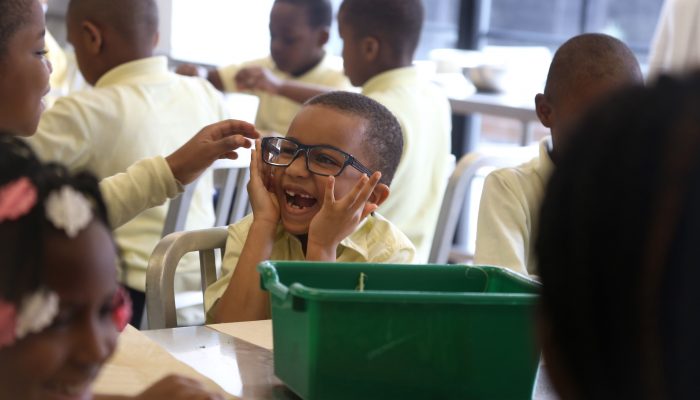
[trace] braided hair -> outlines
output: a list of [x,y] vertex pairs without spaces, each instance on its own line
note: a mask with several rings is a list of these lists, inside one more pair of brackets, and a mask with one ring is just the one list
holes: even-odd
[[44,206],[49,194],[65,186],[69,186],[87,198],[92,205],[94,218],[105,225],[109,229],[106,208],[98,187],[98,181],[93,175],[86,173],[70,174],[65,167],[55,164],[44,164],[39,161],[29,146],[18,138],[0,132],[0,188],[19,179],[27,178],[36,189],[36,202],[30,210],[16,219],[0,220],[0,294],[0,298],[17,304],[25,293],[34,291],[42,285],[42,267],[44,263],[41,244],[47,235],[59,232],[46,218]]

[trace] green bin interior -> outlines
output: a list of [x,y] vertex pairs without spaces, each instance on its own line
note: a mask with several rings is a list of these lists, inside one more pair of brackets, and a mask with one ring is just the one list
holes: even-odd
[[[270,292],[272,313],[275,373],[287,386],[304,399],[391,399],[395,398],[452,399],[531,399],[539,360],[539,350],[535,344],[533,314],[540,286],[536,281],[497,267],[441,265],[407,265],[289,262],[267,262],[259,264],[262,287]],[[364,291],[357,291],[360,274],[365,274]]]

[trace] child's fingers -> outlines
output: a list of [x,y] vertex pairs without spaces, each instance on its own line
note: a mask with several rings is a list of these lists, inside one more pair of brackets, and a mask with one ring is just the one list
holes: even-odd
[[334,182],[335,180],[333,176],[328,176],[325,190],[324,199],[324,204],[329,205],[331,205],[335,203],[334,189]]
[[365,203],[365,205],[361,216],[361,220],[363,219],[378,209],[378,205],[377,205],[373,203]]
[[375,172],[366,182],[362,187],[355,200],[352,205],[358,208],[363,206],[369,199],[374,189],[378,183],[381,176],[381,172]]
[[366,175],[362,175],[351,190],[342,198],[338,201],[346,208],[350,208],[356,203],[357,199],[366,183],[369,181]]

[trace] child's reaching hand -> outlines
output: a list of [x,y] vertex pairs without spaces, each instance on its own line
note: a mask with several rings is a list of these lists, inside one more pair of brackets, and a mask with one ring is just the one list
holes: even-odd
[[133,400],[183,400],[187,399],[210,400],[223,400],[223,396],[219,394],[213,393],[205,389],[201,383],[192,379],[175,375],[171,375],[160,380],[138,396]]
[[277,94],[282,83],[282,80],[274,75],[269,69],[257,66],[242,68],[236,75],[234,79],[238,89],[241,90],[258,90],[273,94]]
[[269,191],[271,178],[270,174],[271,170],[269,166],[265,165],[260,154],[261,144],[261,140],[256,140],[256,148],[252,151],[250,167],[250,180],[247,186],[248,192],[253,213],[254,222],[261,223],[268,223],[276,226],[280,219],[280,207],[277,199],[275,195]]
[[336,200],[334,193],[335,180],[333,176],[328,177],[328,182],[326,186],[323,205],[320,210],[311,221],[309,226],[307,250],[307,260],[322,261],[336,261],[336,249],[339,243],[353,232],[365,217],[376,210],[379,206],[368,201],[381,177],[381,172],[376,172],[370,177],[363,175],[351,191],[345,196]]
[[102,395],[95,395],[94,400],[125,400],[129,399],[136,400],[188,400],[192,399],[201,400],[222,400],[225,398],[220,394],[207,391],[201,383],[192,379],[175,375],[170,375],[157,382],[140,394],[134,397],[129,397]]

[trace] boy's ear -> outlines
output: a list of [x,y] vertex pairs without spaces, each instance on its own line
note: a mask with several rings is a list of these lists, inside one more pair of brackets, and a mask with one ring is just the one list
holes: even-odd
[[99,27],[90,21],[83,21],[81,24],[81,40],[83,41],[84,47],[91,55],[96,55],[100,53],[102,49],[103,45],[103,37],[102,32]]
[[329,29],[326,27],[321,27],[323,28],[319,28],[317,39],[317,45],[319,48],[324,47],[327,43],[329,39],[330,35]]
[[390,189],[387,185],[382,183],[378,183],[375,187],[369,198],[368,203],[374,204],[378,207],[388,198],[390,193]]
[[363,38],[361,44],[362,53],[367,61],[373,61],[377,59],[379,55],[380,44],[378,39],[372,36],[368,36]]
[[154,49],[157,47],[160,40],[160,32],[156,32],[153,39],[152,48]]
[[552,122],[552,108],[550,102],[544,94],[539,93],[535,97],[535,108],[538,118],[545,127],[551,128]]

